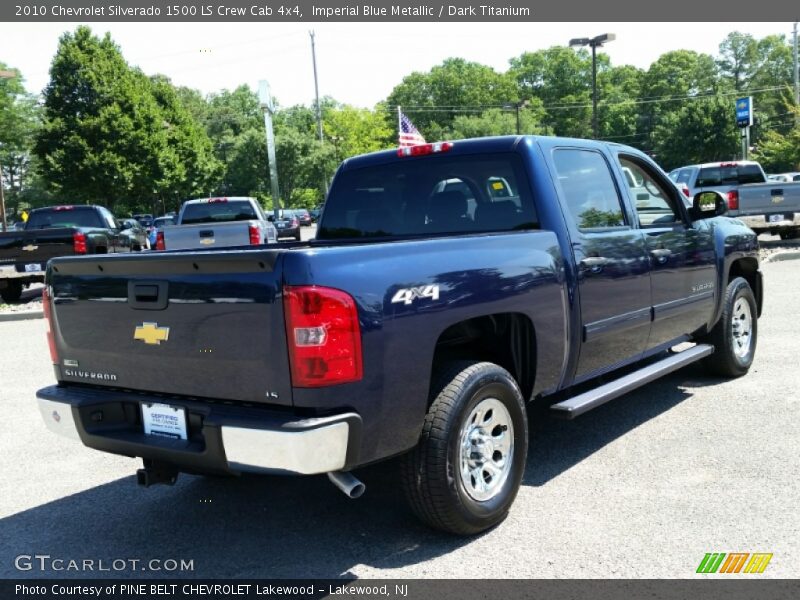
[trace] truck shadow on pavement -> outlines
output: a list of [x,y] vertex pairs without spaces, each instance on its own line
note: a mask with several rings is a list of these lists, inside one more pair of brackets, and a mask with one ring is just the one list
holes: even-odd
[[[421,563],[471,543],[472,539],[459,538],[432,531],[417,522],[406,506],[399,489],[395,465],[392,461],[357,472],[367,485],[367,493],[357,501],[350,500],[332,486],[324,476],[303,478],[277,477],[206,478],[182,475],[174,487],[137,488],[133,475],[0,519],[0,578],[79,577],[325,578],[352,577],[351,569],[362,564],[360,571],[385,570]],[[523,485],[542,486],[612,441],[692,396],[680,386],[703,386],[716,384],[691,367],[569,422],[534,417],[532,444]],[[101,559],[109,566],[114,559],[140,559],[143,564],[152,559],[193,560],[193,572],[114,571],[96,572],[18,570],[13,566],[16,555],[45,554],[68,560]],[[139,462],[130,460],[132,474]]]

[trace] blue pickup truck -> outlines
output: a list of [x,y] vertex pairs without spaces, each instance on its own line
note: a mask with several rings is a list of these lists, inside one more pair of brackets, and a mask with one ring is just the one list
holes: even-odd
[[[333,181],[315,240],[284,245],[162,252],[131,256],[63,257],[49,262],[44,295],[50,351],[58,384],[37,391],[42,417],[49,428],[101,451],[144,458],[139,484],[174,483],[179,472],[232,475],[248,471],[279,474],[324,474],[352,498],[361,495],[365,485],[350,472],[361,466],[397,456],[405,492],[415,513],[430,526],[459,534],[475,534],[504,520],[517,493],[527,461],[529,403],[545,403],[553,413],[569,419],[692,362],[703,360],[710,373],[734,378],[747,373],[754,356],[763,292],[756,235],[739,221],[724,216],[725,202],[717,192],[700,192],[689,207],[663,171],[640,151],[621,145],[574,139],[516,136],[428,144],[350,158],[341,165]],[[628,185],[625,170],[635,174],[636,190]]]

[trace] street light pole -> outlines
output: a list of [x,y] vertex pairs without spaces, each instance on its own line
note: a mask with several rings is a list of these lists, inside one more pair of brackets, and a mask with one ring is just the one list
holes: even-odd
[[616,35],[612,33],[606,33],[590,38],[575,38],[569,41],[569,47],[581,46],[590,46],[592,54],[592,130],[594,139],[599,138],[599,132],[597,112],[598,97],[597,84],[597,72],[596,49],[603,46],[603,44],[612,41],[616,40]]
[[[798,22],[794,22],[793,33],[793,51],[794,73],[794,88],[795,104],[796,108],[800,107],[800,62],[798,58]],[[795,120],[800,123],[800,115],[798,115]]]

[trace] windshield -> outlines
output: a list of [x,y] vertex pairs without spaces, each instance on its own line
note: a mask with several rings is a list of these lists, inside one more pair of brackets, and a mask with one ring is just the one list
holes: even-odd
[[190,203],[185,205],[181,223],[186,224],[212,223],[251,220],[258,218],[252,205],[249,201],[243,200],[226,200],[228,201],[205,202]]
[[509,153],[450,157],[446,155],[404,159],[386,164],[344,171],[337,175],[324,211],[317,239],[430,235],[461,232],[506,231],[536,228],[537,224],[532,197],[524,177],[519,155]]
[[25,228],[29,230],[36,229],[59,228],[65,227],[86,228],[98,228],[105,227],[99,214],[93,207],[83,206],[70,206],[68,207],[56,207],[38,210],[31,213]]

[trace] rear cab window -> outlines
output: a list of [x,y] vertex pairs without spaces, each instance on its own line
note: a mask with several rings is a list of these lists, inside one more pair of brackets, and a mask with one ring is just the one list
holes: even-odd
[[754,183],[764,183],[765,179],[764,175],[760,167],[756,164],[746,165],[741,165],[734,163],[729,163],[716,166],[701,167],[697,178],[696,187],[736,186]]
[[370,238],[526,230],[538,228],[533,198],[525,178],[520,156],[513,153],[494,153],[484,155],[438,156],[404,159],[380,165],[344,170],[337,175],[325,206],[317,239]]
[[186,203],[180,224],[186,225],[191,224],[216,223],[249,220],[254,220],[259,218],[250,202],[246,200],[212,199],[208,201]]
[[31,213],[26,225],[26,229],[81,228],[102,228],[106,226],[96,208],[88,206],[60,206],[51,208],[38,210]]

